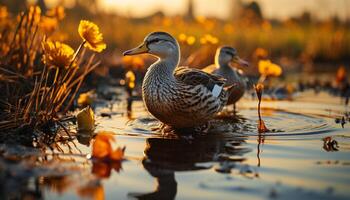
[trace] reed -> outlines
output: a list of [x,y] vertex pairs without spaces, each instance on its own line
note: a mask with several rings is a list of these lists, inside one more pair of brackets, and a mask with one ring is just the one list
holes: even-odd
[[[59,22],[64,16],[62,9],[49,10],[46,14],[41,13],[40,7],[32,6],[26,11],[21,13],[14,18],[7,16],[1,19],[0,26],[1,33],[0,42],[0,88],[1,92],[0,99],[0,132],[10,132],[24,126],[29,126],[30,130],[44,134],[52,134],[52,131],[57,132],[60,126],[68,136],[69,132],[62,122],[67,117],[67,113],[71,107],[75,99],[76,95],[86,76],[100,64],[93,52],[89,57],[85,53],[86,47],[93,51],[100,52],[106,47],[102,40],[102,35],[95,24],[85,21],[85,26],[79,25],[79,34],[90,35],[89,39],[81,36],[83,40],[75,52],[69,45],[55,40],[54,34],[58,27]],[[94,49],[90,47],[94,44],[96,37],[101,44],[104,44],[104,48]],[[11,24],[17,24],[15,27]],[[97,32],[93,32],[97,28]]]

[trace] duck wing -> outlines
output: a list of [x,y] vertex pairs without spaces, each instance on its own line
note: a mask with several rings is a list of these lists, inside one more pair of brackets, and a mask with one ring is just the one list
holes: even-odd
[[194,86],[198,85],[202,85],[212,92],[218,87],[220,88],[220,94],[222,89],[222,88],[226,81],[223,77],[205,72],[197,69],[186,67],[177,67],[174,72],[174,76],[177,80],[182,82],[188,85],[192,85]]

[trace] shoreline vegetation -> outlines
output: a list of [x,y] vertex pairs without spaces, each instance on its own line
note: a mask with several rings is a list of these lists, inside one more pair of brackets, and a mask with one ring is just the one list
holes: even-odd
[[[39,6],[30,6],[28,9],[14,17],[2,13],[1,26],[1,53],[0,67],[1,75],[0,118],[0,124],[1,134],[0,139],[2,143],[19,143],[29,146],[42,147],[46,145],[50,146],[59,140],[71,139],[68,122],[74,121],[74,115],[68,113],[73,107],[77,94],[88,74],[101,64],[94,52],[99,53],[107,47],[96,24],[82,19],[77,29],[82,41],[76,50],[64,43],[56,40],[52,35],[59,23],[65,16],[64,9],[60,7],[54,8],[43,14]],[[87,55],[87,51],[92,51],[92,54]]]

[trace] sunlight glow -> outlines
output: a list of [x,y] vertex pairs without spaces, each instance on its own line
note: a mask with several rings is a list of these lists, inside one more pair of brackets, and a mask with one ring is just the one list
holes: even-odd
[[[308,11],[312,12],[314,17],[325,18],[332,16],[338,16],[342,19],[349,18],[350,1],[334,0],[311,0],[307,1],[301,0],[296,0],[292,3],[288,0],[256,0],[260,5],[264,15],[269,18],[278,18],[283,19],[292,16],[300,15],[303,11]],[[167,0],[130,0],[126,1],[122,0],[96,0],[99,7],[103,10],[110,12],[116,12],[123,16],[142,17],[148,16],[156,12],[161,11],[168,15],[179,15],[186,13],[188,9],[189,0],[179,0],[170,2]],[[227,18],[235,12],[234,6],[240,1],[238,0],[222,0],[218,1],[210,0],[193,0],[194,8],[194,15],[209,16],[221,18]],[[58,4],[61,0],[46,0],[49,7]],[[74,6],[75,0],[65,0],[64,4],[68,7]],[[253,0],[240,0],[244,3],[248,3]]]

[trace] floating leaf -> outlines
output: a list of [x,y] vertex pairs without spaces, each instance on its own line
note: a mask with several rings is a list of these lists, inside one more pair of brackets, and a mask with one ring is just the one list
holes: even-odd
[[94,143],[93,142],[92,156],[96,158],[105,158],[110,156],[112,152],[112,147],[111,142],[115,142],[114,135],[113,137],[114,133],[113,132],[105,131],[101,131],[96,135]]
[[83,109],[78,113],[76,117],[77,117],[78,130],[81,131],[93,131],[95,127],[94,113],[92,109],[89,106]]
[[92,153],[92,157],[100,159],[105,159],[115,161],[119,161],[123,159],[124,155],[125,147],[121,148],[119,147],[114,150],[113,150],[111,142],[116,142],[115,137],[113,132],[109,131],[100,131],[96,136],[93,145]]
[[111,159],[114,160],[122,160],[124,156],[125,147],[121,148],[119,147],[113,151],[112,152],[110,156]]

